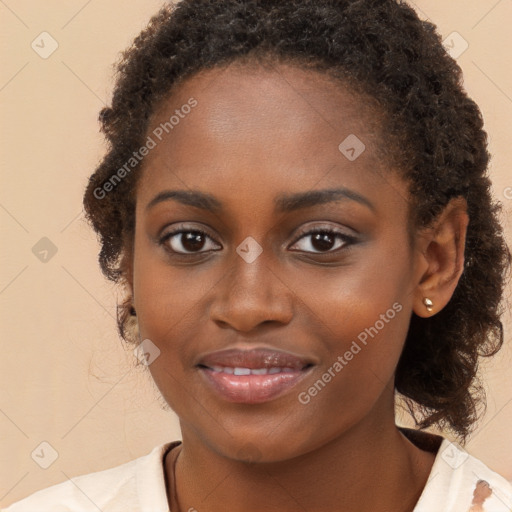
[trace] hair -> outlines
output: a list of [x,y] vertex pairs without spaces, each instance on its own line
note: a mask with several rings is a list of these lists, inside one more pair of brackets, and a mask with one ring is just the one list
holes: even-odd
[[420,19],[411,7],[399,0],[186,0],[163,6],[120,58],[111,106],[101,110],[99,122],[109,144],[105,155],[90,178],[84,197],[85,213],[101,241],[99,260],[104,276],[126,287],[126,298],[118,307],[118,330],[126,341],[130,325],[134,323],[131,290],[129,285],[134,233],[135,191],[141,163],[102,198],[97,193],[145,142],[151,115],[174,88],[200,71],[237,63],[289,63],[333,77],[341,85],[363,98],[371,98],[380,110],[388,160],[408,183],[412,214],[408,223],[415,230],[432,225],[451,198],[462,197],[466,200],[469,219],[466,240],[464,269],[450,302],[434,316],[421,318],[413,313],[405,343],[396,371],[395,386],[420,430],[432,426],[454,432],[464,443],[485,404],[485,393],[477,375],[479,356],[493,356],[503,345],[502,299],[510,258],[499,221],[501,205],[493,200],[487,168],[490,157],[480,109],[463,89],[461,68],[446,51],[434,24]]

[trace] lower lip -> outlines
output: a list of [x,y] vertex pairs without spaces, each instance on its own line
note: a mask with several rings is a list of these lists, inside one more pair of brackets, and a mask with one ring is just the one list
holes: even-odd
[[252,404],[267,402],[280,396],[291,389],[304,379],[311,369],[298,370],[291,372],[262,375],[235,375],[222,372],[217,372],[207,368],[199,368],[201,372],[206,378],[206,380],[223,399],[230,402]]

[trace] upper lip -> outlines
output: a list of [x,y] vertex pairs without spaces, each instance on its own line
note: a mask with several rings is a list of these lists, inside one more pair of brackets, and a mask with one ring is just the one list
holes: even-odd
[[198,362],[197,366],[203,366],[211,368],[215,366],[226,367],[239,367],[251,369],[271,368],[276,367],[297,369],[301,370],[314,363],[307,358],[289,352],[273,349],[264,348],[248,349],[240,349],[232,348],[209,353],[201,357]]

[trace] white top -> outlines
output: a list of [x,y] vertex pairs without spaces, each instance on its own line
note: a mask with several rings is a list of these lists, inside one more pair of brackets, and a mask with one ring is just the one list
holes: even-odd
[[[39,491],[22,500],[17,502],[6,508],[1,512],[99,512],[169,512],[165,483],[163,461],[165,453],[171,448],[178,445],[180,440],[155,447],[149,454],[110,469],[83,475]],[[512,512],[512,484],[477,459],[444,438],[437,453],[427,484],[413,512]],[[474,494],[480,495],[480,499],[475,498]],[[479,480],[485,481],[477,485]]]

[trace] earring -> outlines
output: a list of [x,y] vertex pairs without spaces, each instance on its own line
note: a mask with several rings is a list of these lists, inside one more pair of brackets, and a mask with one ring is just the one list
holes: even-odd
[[132,305],[130,308],[130,316],[136,316],[136,311],[134,307]]
[[426,296],[423,300],[424,305],[425,305],[428,312],[431,312],[433,309],[433,302],[428,298]]

